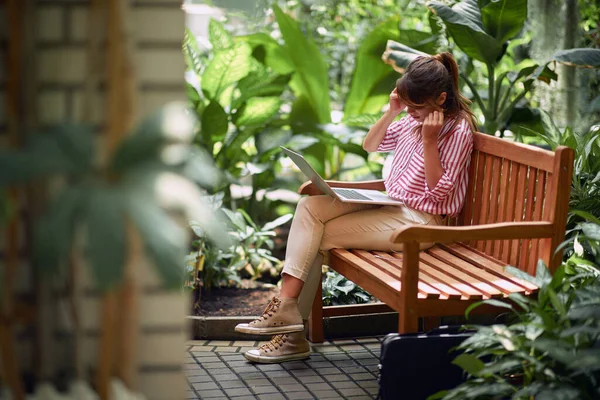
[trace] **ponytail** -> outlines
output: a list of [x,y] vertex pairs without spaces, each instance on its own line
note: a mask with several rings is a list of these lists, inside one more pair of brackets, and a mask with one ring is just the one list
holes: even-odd
[[471,103],[469,99],[462,95],[459,88],[459,72],[457,63],[451,53],[447,52],[443,52],[433,56],[433,57],[443,65],[448,72],[450,80],[450,90],[447,91],[447,97],[446,102],[450,107],[450,108],[455,110],[458,115],[466,119],[470,125],[473,131],[477,131],[476,117],[469,107]]
[[440,107],[436,102],[442,92],[446,92],[446,99],[442,107],[446,117],[456,117],[455,124],[464,118],[468,123],[473,131],[477,130],[476,118],[469,108],[470,100],[462,95],[459,88],[459,76],[458,65],[450,52],[444,52],[436,55],[419,57],[412,61],[407,67],[403,77],[399,79],[396,86],[398,95],[406,105],[414,107]]

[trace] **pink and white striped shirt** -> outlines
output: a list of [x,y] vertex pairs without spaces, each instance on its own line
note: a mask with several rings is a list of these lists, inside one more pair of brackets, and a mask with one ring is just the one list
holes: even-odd
[[409,207],[432,214],[456,216],[462,208],[464,201],[467,187],[468,171],[473,145],[473,137],[471,129],[467,121],[463,119],[457,123],[452,132],[448,132],[454,123],[454,119],[450,119],[445,122],[440,132],[438,144],[441,164],[444,172],[434,189],[429,189],[426,180],[422,137],[419,130],[415,134],[414,129],[419,123],[410,116],[406,116],[391,124],[377,150],[379,152],[395,151],[390,172],[385,181],[385,185],[388,195],[393,198],[402,201]]

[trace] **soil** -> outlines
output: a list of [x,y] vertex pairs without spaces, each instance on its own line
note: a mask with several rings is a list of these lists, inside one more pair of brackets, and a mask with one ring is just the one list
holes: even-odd
[[213,288],[209,293],[202,293],[199,309],[196,310],[196,314],[202,316],[260,316],[271,299],[271,298],[278,295],[279,289],[273,285],[250,288]]

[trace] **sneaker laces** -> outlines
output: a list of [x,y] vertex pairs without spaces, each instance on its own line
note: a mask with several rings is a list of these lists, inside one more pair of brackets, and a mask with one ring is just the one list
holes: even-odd
[[283,346],[283,344],[287,341],[288,335],[289,334],[282,334],[278,335],[275,335],[271,340],[260,347],[261,350],[268,351],[273,351]]
[[274,314],[278,309],[281,303],[280,299],[276,297],[273,297],[271,301],[267,306],[263,312],[263,314],[258,319],[259,321],[264,319],[265,320],[266,320]]

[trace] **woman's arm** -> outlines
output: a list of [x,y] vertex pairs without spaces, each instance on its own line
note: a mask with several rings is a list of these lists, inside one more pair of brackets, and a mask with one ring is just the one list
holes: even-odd
[[396,88],[390,94],[390,108],[384,114],[371,128],[367,134],[363,142],[363,148],[369,152],[376,152],[386,133],[388,128],[395,118],[404,110],[405,106],[398,97]]
[[386,133],[389,126],[394,120],[399,113],[394,113],[389,110],[384,113],[384,114],[371,128],[367,134],[363,142],[363,147],[365,151],[371,152],[375,152],[382,141]]
[[444,114],[442,112],[434,111],[427,116],[422,127],[422,134],[424,157],[424,162],[426,182],[429,190],[433,190],[436,186],[444,173],[444,170],[441,163],[438,146],[438,135],[443,125]]

